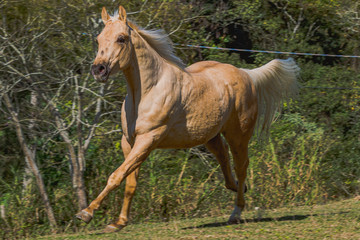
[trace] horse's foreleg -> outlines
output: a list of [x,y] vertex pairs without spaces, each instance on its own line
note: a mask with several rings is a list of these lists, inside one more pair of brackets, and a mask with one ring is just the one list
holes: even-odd
[[[130,213],[130,207],[133,196],[134,196],[137,184],[137,180],[139,172],[140,167],[139,167],[130,174],[126,179],[126,184],[125,188],[124,199],[121,210],[120,215],[118,219],[119,220],[114,223],[110,224],[105,228],[105,232],[113,232],[121,230],[121,229],[127,225]],[[131,147],[127,140],[125,136],[123,135],[121,142],[121,144],[125,159],[126,159],[130,152],[131,151]]]
[[93,216],[94,211],[98,209],[105,197],[114,189],[119,186],[124,179],[131,174],[134,170],[139,168],[141,164],[147,157],[154,148],[160,135],[154,131],[149,133],[137,136],[133,147],[130,152],[121,166],[112,173],[108,179],[107,185],[94,201],[93,200],[89,206],[78,213],[76,217],[86,222],[86,223],[90,222]]
[[120,215],[118,219],[115,223],[110,224],[105,228],[104,232],[115,232],[120,230],[126,226],[127,226],[129,218],[130,212],[131,202],[135,193],[136,188],[137,184],[137,180],[140,168],[141,167],[139,167],[130,174],[126,179],[126,184],[125,188],[124,199],[121,210]]

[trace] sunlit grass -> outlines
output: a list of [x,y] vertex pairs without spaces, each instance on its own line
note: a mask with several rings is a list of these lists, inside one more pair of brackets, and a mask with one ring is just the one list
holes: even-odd
[[353,199],[334,202],[324,205],[319,205],[298,207],[282,208],[271,210],[263,210],[259,209],[245,212],[243,216],[243,223],[235,225],[226,225],[227,216],[223,216],[177,220],[170,221],[165,223],[147,222],[130,225],[120,232],[111,234],[101,234],[101,230],[95,231],[86,231],[86,226],[80,233],[67,235],[63,234],[47,236],[38,239],[360,239],[360,202],[358,197]]

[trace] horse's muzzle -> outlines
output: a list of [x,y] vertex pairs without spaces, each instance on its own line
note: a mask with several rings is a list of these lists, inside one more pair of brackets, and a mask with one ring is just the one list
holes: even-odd
[[106,82],[108,78],[110,71],[108,66],[104,64],[93,64],[91,67],[91,72],[93,76],[94,76],[97,81],[102,82]]

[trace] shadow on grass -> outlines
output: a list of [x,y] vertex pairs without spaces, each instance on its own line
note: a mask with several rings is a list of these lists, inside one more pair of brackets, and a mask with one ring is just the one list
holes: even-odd
[[91,236],[106,235],[110,235],[118,232],[104,232],[104,230],[97,230],[95,231],[87,234]]
[[191,229],[201,228],[218,227],[230,225],[242,224],[243,223],[264,222],[271,222],[292,221],[296,221],[303,220],[311,216],[329,215],[342,214],[350,213],[347,211],[342,211],[340,212],[335,213],[319,214],[315,214],[297,215],[293,215],[285,216],[277,218],[269,218],[271,217],[262,218],[242,219],[238,222],[237,223],[219,222],[204,224],[197,226],[188,227],[182,228],[182,230]]
[[219,222],[204,224],[197,226],[182,228],[183,230],[190,229],[200,228],[217,227],[225,226],[230,225],[234,225],[243,223],[262,222],[270,222],[275,221],[273,222],[282,221],[296,221],[305,219],[311,216],[316,216],[319,214],[308,214],[306,215],[297,215],[285,216],[277,218],[272,218],[268,217],[264,218],[242,219],[237,223]]

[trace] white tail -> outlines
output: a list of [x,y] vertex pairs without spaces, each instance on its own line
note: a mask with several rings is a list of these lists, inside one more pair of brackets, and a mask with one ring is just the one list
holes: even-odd
[[269,128],[275,117],[275,113],[280,110],[284,100],[298,92],[298,87],[297,77],[300,69],[292,58],[288,58],[287,60],[274,59],[265,65],[255,69],[250,70],[246,69],[241,69],[248,73],[254,83],[258,97],[258,108],[257,131],[260,135],[263,131],[268,135]]

